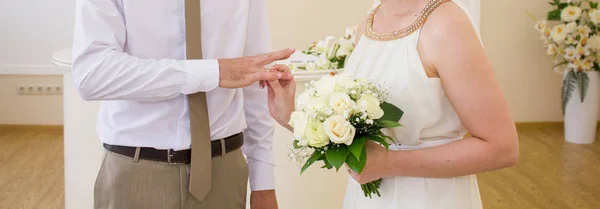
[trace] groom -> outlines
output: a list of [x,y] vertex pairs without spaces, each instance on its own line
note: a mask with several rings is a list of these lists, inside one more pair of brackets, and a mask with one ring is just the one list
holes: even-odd
[[271,49],[265,0],[201,0],[151,0],[77,0],[77,6],[73,50],[73,74],[76,86],[84,100],[102,100],[98,119],[97,132],[107,151],[95,184],[95,209],[129,209],[133,208],[158,209],[192,208],[197,209],[222,208],[226,209],[245,208],[248,177],[252,191],[250,202],[253,209],[278,208],[274,190],[272,145],[273,125],[267,106],[267,92],[258,86],[257,81],[268,80],[291,80],[290,72],[269,71],[263,67],[277,60],[285,59],[293,53],[292,49],[268,53]]

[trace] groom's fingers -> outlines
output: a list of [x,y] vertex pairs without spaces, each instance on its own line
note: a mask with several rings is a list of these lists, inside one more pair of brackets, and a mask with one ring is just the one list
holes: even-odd
[[286,49],[268,53],[259,55],[257,57],[258,62],[262,65],[264,66],[279,60],[283,60],[289,58],[295,51],[295,49],[291,48],[287,49]]

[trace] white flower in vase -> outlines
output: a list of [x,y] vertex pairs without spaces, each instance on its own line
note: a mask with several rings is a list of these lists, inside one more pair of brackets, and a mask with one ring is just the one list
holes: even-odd
[[574,30],[575,32],[578,26],[576,22],[571,22],[567,24],[566,25],[566,33],[568,34],[573,32]]
[[554,44],[550,44],[547,49],[547,54],[551,56],[555,55],[556,53],[556,48]]
[[579,58],[577,56],[577,51],[575,47],[571,46],[565,49],[564,58],[568,61],[572,61]]
[[580,58],[585,56],[589,56],[590,54],[590,50],[588,46],[586,46],[578,45],[576,49],[576,57]]
[[557,43],[561,43],[564,42],[567,37],[568,33],[566,27],[566,25],[562,24],[556,26],[552,29],[551,34],[552,40]]
[[594,60],[590,57],[589,57],[585,59],[581,62],[581,69],[583,69],[585,71],[589,71],[593,69],[594,65]]
[[581,36],[582,37],[589,37],[589,35],[591,32],[591,28],[586,25],[582,25],[577,27],[577,34]]
[[561,13],[561,20],[563,21],[570,22],[578,20],[581,16],[582,12],[582,9],[576,6],[569,6],[565,8],[564,8]]
[[542,34],[540,38],[540,39],[545,40],[547,40],[551,38],[551,30],[550,28],[546,28],[540,33]]
[[547,21],[545,20],[542,20],[538,21],[534,27],[538,32],[543,32],[547,27]]
[[600,24],[600,11],[595,9],[590,11],[589,12],[589,16],[591,21],[596,25]]
[[591,39],[588,40],[588,44],[587,45],[593,50],[600,50],[600,36],[596,35],[593,36],[589,38]]
[[564,43],[570,45],[574,45],[578,43],[577,36],[576,34],[570,34],[572,35],[568,35]]

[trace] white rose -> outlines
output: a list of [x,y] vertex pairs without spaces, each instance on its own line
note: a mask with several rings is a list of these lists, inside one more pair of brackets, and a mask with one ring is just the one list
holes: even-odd
[[356,81],[351,77],[344,74],[339,74],[335,76],[334,77],[338,88],[337,90],[341,91],[345,88],[349,89],[354,88],[358,85]]
[[357,106],[360,110],[364,110],[370,115],[372,119],[377,119],[381,118],[384,114],[384,112],[381,108],[380,106],[380,102],[375,96],[368,94],[363,94],[357,101]]
[[325,132],[325,129],[322,122],[310,121],[308,123],[304,134],[307,144],[313,147],[315,147],[319,148],[325,146],[330,143],[329,142],[329,138]]
[[564,8],[561,13],[561,20],[568,22],[576,21],[577,20],[581,17],[582,11],[582,9],[576,6],[569,6],[565,8]]
[[315,82],[315,91],[316,89],[318,95],[321,96],[322,96],[326,95],[335,91],[336,83],[334,77],[335,76],[328,75],[326,76],[324,76]]
[[321,69],[330,69],[332,64],[330,60],[324,55],[326,54],[322,54],[319,58],[315,63],[318,68]]
[[591,49],[596,50],[600,50],[600,36],[596,35],[593,36],[589,38],[591,39],[588,40],[588,44]]
[[562,43],[566,39],[568,34],[565,27],[567,27],[563,24],[562,24],[554,27],[551,32],[551,36],[554,42],[558,43]]
[[306,128],[308,121],[308,116],[303,112],[292,112],[289,124],[291,126],[294,128],[294,138],[298,140],[304,140],[305,138],[304,136]]
[[299,110],[304,110],[306,107],[311,98],[310,94],[309,94],[307,90],[299,95],[298,96],[296,100],[296,109]]
[[589,13],[590,18],[593,23],[597,25],[600,24],[600,11],[593,9],[595,10],[591,10]]
[[313,62],[307,62],[305,65],[306,70],[309,71],[313,71],[317,70],[317,65]]
[[337,56],[346,56],[346,57],[350,56],[354,48],[354,44],[351,40],[340,38],[338,41],[340,46],[339,50],[338,48]]
[[353,141],[355,134],[355,129],[350,122],[347,121],[344,117],[337,115],[333,115],[324,122],[324,126],[325,132],[329,138],[333,143],[351,145]]
[[329,97],[329,107],[337,114],[343,116],[347,118],[349,115],[350,110],[354,107],[354,102],[347,94],[343,93],[339,93],[335,92],[337,93],[332,93]]
[[326,110],[328,105],[327,104],[325,100],[321,97],[316,97],[318,98],[311,98],[307,104],[305,109],[308,111],[317,112],[323,112]]

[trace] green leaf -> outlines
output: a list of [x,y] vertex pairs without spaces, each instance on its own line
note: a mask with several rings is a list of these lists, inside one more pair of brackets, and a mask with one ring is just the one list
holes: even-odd
[[383,102],[380,106],[384,112],[384,115],[378,120],[398,121],[400,120],[403,115],[403,111],[397,107],[392,104],[385,102]]
[[357,160],[359,158],[361,154],[366,141],[367,140],[366,137],[362,136],[363,137],[359,137],[355,138],[352,144],[348,146],[348,149]]
[[599,3],[597,2],[589,2],[590,8],[593,9],[598,9]]
[[327,159],[325,159],[323,160],[324,164],[321,168],[332,169],[333,167],[329,162]]
[[303,148],[303,146],[298,145],[299,141],[298,140],[294,140],[293,145],[294,148],[299,149],[299,148]]
[[313,154],[311,156],[303,166],[301,169],[301,174],[308,168],[323,155],[321,152],[321,150],[315,150]]
[[339,169],[344,163],[349,153],[348,149],[346,145],[341,145],[337,147],[330,147],[326,152],[326,157],[329,163],[337,169],[335,170],[339,170]]
[[580,94],[581,102],[584,102],[584,98],[585,99],[589,84],[589,79],[587,73],[581,72],[579,72],[577,78],[578,86],[580,90]]
[[572,94],[576,87],[577,77],[574,71],[570,70],[566,75],[564,79],[563,85],[562,96],[562,106],[563,116],[565,113],[567,103],[570,99],[572,96]]
[[561,19],[561,10],[557,9],[556,10],[550,11],[547,16],[547,19],[550,21],[560,21]]
[[565,8],[569,6],[569,4],[567,3],[560,3],[557,5],[559,10],[563,10]]
[[387,120],[376,120],[375,122],[380,126],[384,128],[393,128],[402,126],[402,125],[396,122]]
[[368,136],[368,139],[374,141],[378,142],[386,148],[386,150],[389,150],[389,142],[387,141],[387,137],[383,137],[374,135],[372,136]]
[[351,169],[357,173],[360,174],[363,170],[366,164],[367,158],[366,147],[363,147],[359,159],[356,158],[350,155],[349,154],[346,160],[346,163],[350,169]]

